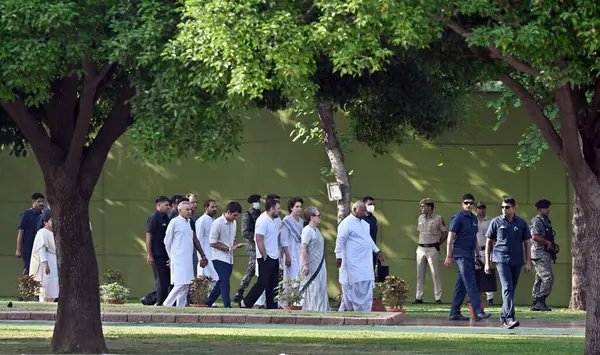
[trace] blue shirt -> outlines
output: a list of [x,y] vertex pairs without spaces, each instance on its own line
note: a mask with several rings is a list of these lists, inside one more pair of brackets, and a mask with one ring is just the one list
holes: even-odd
[[41,211],[36,209],[31,208],[27,210],[21,214],[18,229],[23,231],[23,237],[21,249],[21,254],[31,254],[34,241],[36,235],[38,230],[38,219],[41,215]]
[[462,211],[456,214],[452,217],[450,222],[449,231],[456,233],[453,242],[453,257],[472,258],[474,259],[478,228],[478,220],[475,214]]
[[524,256],[523,241],[532,238],[526,221],[520,217],[515,215],[510,223],[507,218],[503,216],[495,217],[491,222],[486,233],[487,238],[494,240],[494,245],[492,255],[492,262],[518,266],[524,264]]

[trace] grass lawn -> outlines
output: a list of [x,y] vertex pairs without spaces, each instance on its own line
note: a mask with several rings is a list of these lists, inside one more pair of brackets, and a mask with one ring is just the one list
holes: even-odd
[[[102,304],[102,312],[166,312],[171,313],[175,312],[200,314],[207,313],[227,313],[272,314],[273,310],[251,310],[235,308],[230,309],[218,308],[202,308],[188,307],[184,308],[162,307],[144,306],[132,300],[124,305],[118,305]],[[565,308],[555,308],[550,312],[534,312],[529,310],[529,306],[518,306],[516,311],[518,319],[525,320],[564,321],[585,321],[585,317],[586,313],[582,311],[571,311]],[[449,305],[445,304],[441,305],[428,304],[416,305],[408,304],[404,307],[407,309],[406,316],[410,318],[434,318],[447,319],[449,315]],[[0,305],[0,311],[55,311],[57,304],[53,303],[23,302],[13,302],[13,308],[6,308],[7,301],[3,301]],[[326,313],[320,312],[292,311],[285,311],[281,310],[277,312],[294,315],[315,316],[371,317],[377,316],[369,313],[337,312],[330,312]],[[490,312],[495,316],[499,316],[500,310],[500,306],[486,308],[486,312]],[[468,316],[468,309],[465,305],[463,309],[463,314]]]
[[[187,328],[148,326],[104,326],[104,331],[110,352],[122,354],[268,354],[327,354],[362,355],[366,353],[383,354],[486,354],[490,353],[507,354],[540,354],[547,355],[583,353],[584,337],[564,336],[480,335],[433,333],[408,333],[371,330],[332,330],[322,327],[312,330],[287,328],[275,329],[262,329],[258,326],[250,329],[205,327],[199,328]],[[3,353],[27,353],[31,354],[48,353],[52,327],[48,325],[34,325],[0,324],[0,348]]]

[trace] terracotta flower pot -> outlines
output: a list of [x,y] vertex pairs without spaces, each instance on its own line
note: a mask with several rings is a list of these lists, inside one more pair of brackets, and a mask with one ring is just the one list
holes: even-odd
[[375,312],[384,312],[387,310],[383,301],[373,301],[372,306],[372,311]]
[[190,307],[208,307],[208,305],[204,304],[189,304]]
[[117,304],[121,305],[125,303],[125,301],[121,300],[106,300],[105,303],[108,304]]
[[401,313],[405,314],[406,310],[405,308],[398,308],[386,307],[386,310],[389,312],[403,312]]
[[302,310],[302,306],[283,306],[283,309],[286,310]]

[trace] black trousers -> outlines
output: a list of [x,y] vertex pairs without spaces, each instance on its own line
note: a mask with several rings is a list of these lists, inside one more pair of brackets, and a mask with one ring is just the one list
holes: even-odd
[[277,287],[279,280],[279,260],[268,257],[266,261],[262,258],[257,259],[259,271],[258,279],[245,298],[244,301],[245,306],[249,308],[253,307],[255,303],[264,291],[266,299],[266,305],[268,309],[277,309],[277,304],[275,301],[275,288]]
[[154,256],[153,271],[156,285],[154,289],[148,294],[144,297],[146,305],[154,305],[152,304],[162,305],[164,301],[167,297],[169,293],[171,288],[170,275],[170,269],[167,265],[168,257],[164,256]]

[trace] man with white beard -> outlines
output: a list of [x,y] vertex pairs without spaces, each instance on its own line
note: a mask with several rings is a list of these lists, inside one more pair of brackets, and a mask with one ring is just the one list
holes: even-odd
[[[200,262],[198,262],[197,276],[202,276],[211,277],[212,279],[210,286],[212,291],[212,289],[219,279],[218,275],[212,261],[212,247],[210,247],[209,239],[211,227],[215,219],[215,216],[217,212],[217,205],[215,200],[209,199],[204,202],[204,214],[198,218],[195,224],[196,235],[203,250],[205,251],[208,263],[205,267],[200,266]],[[201,260],[200,255],[198,256]]]
[[351,214],[339,224],[335,250],[337,267],[339,268],[340,280],[344,297],[342,302],[344,303],[343,307],[347,311],[370,312],[372,308],[374,281],[373,260],[373,252],[382,263],[385,255],[377,248],[371,237],[369,224],[363,220],[367,211],[364,201],[359,201],[354,203]]
[[193,260],[194,246],[201,256],[201,260],[200,264],[203,268],[208,262],[197,238],[194,238],[194,233],[191,227],[190,219],[192,214],[191,204],[188,202],[181,202],[178,206],[179,215],[170,221],[166,231],[166,235],[164,241],[166,250],[170,259],[169,263],[171,274],[171,282],[174,286],[164,302],[163,306],[171,306],[175,304],[178,307],[185,307],[187,303],[187,298],[191,282],[194,278],[194,267]]

